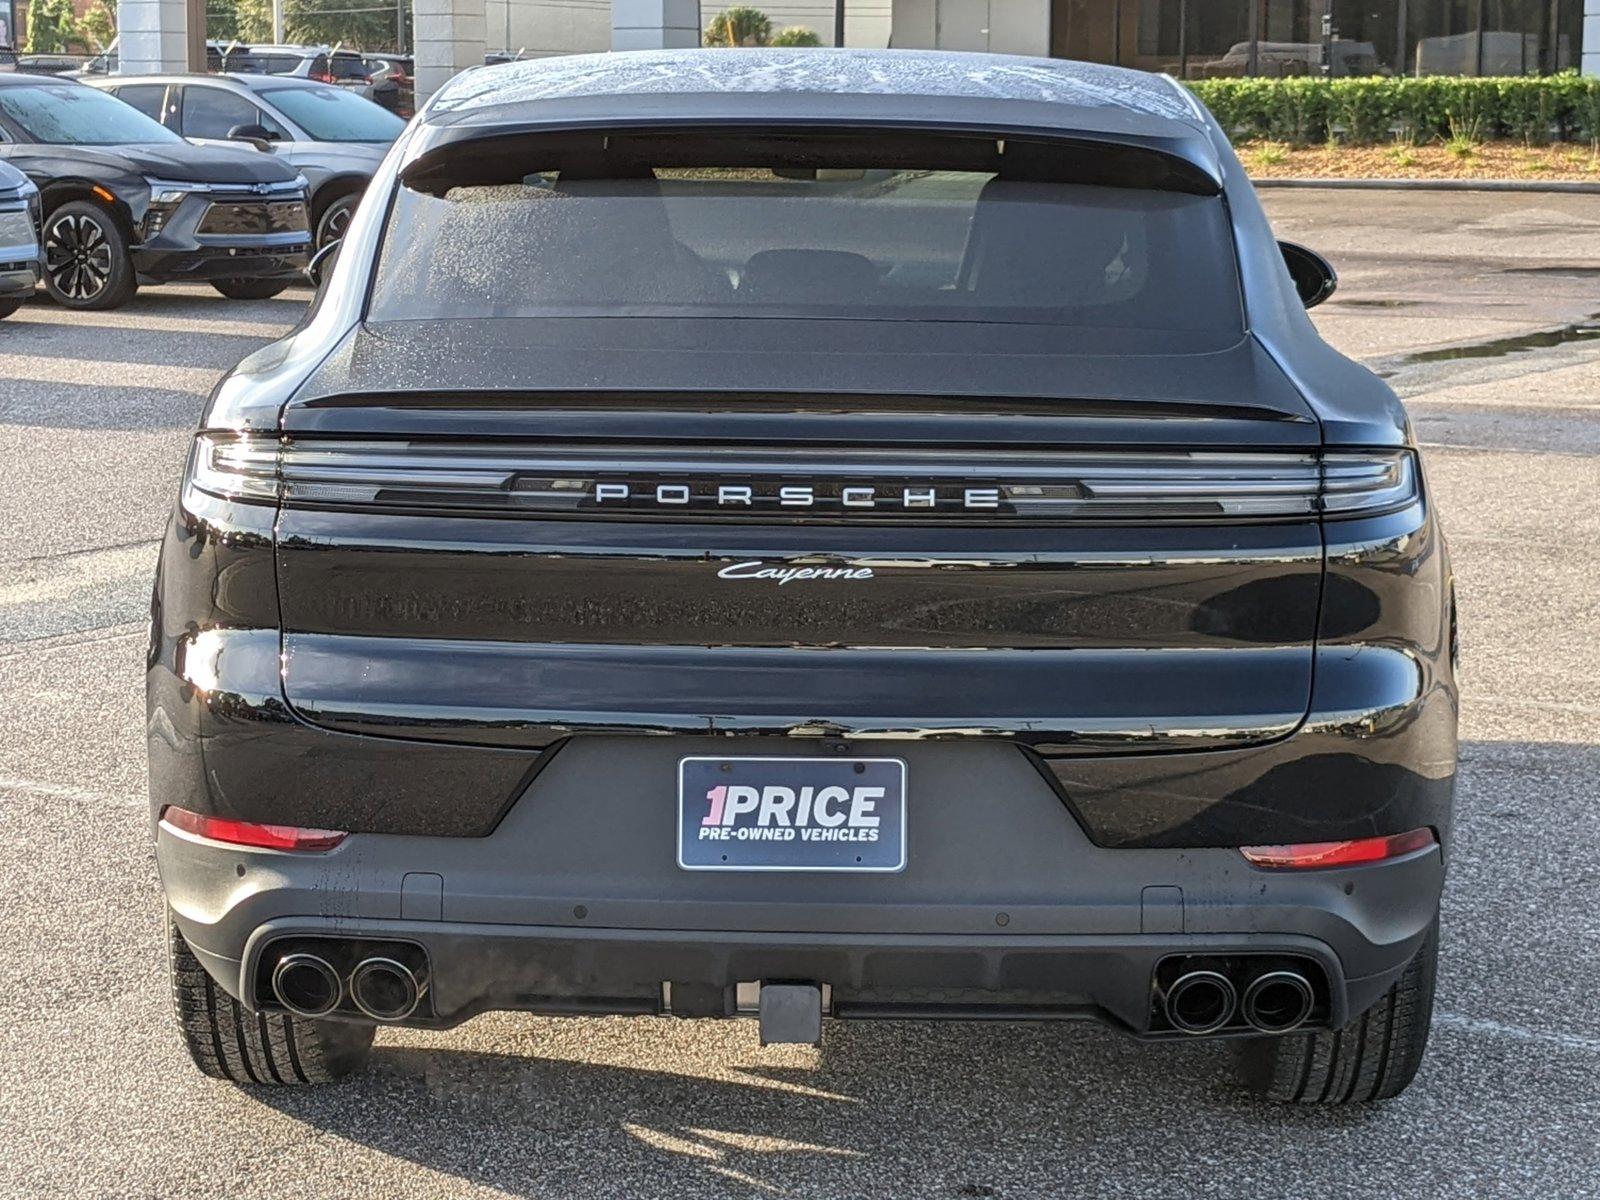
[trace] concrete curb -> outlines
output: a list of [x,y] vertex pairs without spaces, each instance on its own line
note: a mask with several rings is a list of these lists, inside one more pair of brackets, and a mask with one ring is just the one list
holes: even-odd
[[1276,178],[1251,180],[1256,188],[1286,188],[1354,190],[1435,191],[1465,191],[1600,194],[1600,182],[1567,181],[1479,180],[1353,179]]

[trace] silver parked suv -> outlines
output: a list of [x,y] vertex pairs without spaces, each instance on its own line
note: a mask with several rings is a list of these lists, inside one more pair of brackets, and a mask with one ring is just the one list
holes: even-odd
[[405,124],[391,112],[349,90],[324,83],[267,74],[112,76],[94,83],[196,143],[252,143],[284,160],[306,177],[310,191],[310,215],[317,249],[339,240],[382,157]]

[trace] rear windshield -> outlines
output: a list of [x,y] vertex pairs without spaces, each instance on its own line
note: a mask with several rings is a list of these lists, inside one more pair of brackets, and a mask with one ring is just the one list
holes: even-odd
[[[1227,216],[1218,195],[1113,184],[1126,170],[1112,172],[1113,182],[1049,178],[1066,164],[1019,155],[1009,164],[1000,148],[882,152],[876,167],[870,143],[791,151],[769,165],[750,165],[736,146],[718,147],[714,142],[698,147],[711,161],[685,165],[682,151],[644,162],[571,155],[560,165],[501,180],[429,175],[400,188],[381,254],[369,316],[376,321],[457,317],[591,316],[762,317],[969,322],[1202,332],[1234,341],[1242,330],[1241,304]],[[481,155],[476,162],[504,162],[504,155]]]
[[333,77],[339,79],[366,79],[369,73],[367,65],[360,56],[352,54],[336,54],[330,60],[329,69]]

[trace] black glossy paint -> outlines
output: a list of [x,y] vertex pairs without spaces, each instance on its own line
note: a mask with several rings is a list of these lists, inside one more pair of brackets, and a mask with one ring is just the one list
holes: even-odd
[[[326,915],[391,930],[400,871],[451,872],[444,903],[457,920],[525,924],[536,976],[571,991],[562,966],[583,944],[549,932],[594,907],[673,961],[667,942],[697,928],[993,935],[995,909],[1014,903],[1030,935],[1102,930],[1142,937],[1142,888],[1194,888],[1193,926],[1203,937],[1272,931],[1330,947],[1348,975],[1333,1003],[1367,1005],[1402,965],[1437,906],[1439,870],[1400,872],[1356,933],[1329,881],[1251,871],[1232,849],[1242,844],[1353,838],[1432,825],[1448,847],[1456,751],[1453,576],[1425,482],[1417,502],[1381,517],[1083,524],[565,519],[220,502],[191,490],[179,502],[157,580],[149,678],[152,802],[267,821],[414,837],[360,842],[361,885],[328,892]],[[866,328],[845,322],[746,322],[736,342],[693,320],[363,322],[367,286],[396,173],[428,152],[506,127],[639,111],[633,94],[496,108],[491,95],[421,115],[378,175],[313,311],[295,333],[247,358],[212,395],[203,426],[268,435],[780,447],[944,448],[975,457],[1003,448],[1289,450],[1415,447],[1404,411],[1386,385],[1315,335],[1249,183],[1210,117],[1146,80],[1116,112],[995,94],[920,107],[924,119],[1050,134],[1086,120],[1098,137],[1153,145],[1216,177],[1233,219],[1249,333],[1233,348],[1205,350],[1159,332],[1075,342],[1019,329]],[[878,753],[891,744],[910,764],[909,877],[931,895],[956,886],[921,859],[918,840],[978,827],[1052,882],[1126,851],[1126,888],[1052,908],[1002,873],[962,881],[968,909],[901,903],[891,881],[845,884],[838,902],[806,877],[679,882],[652,840],[666,791],[650,772],[682,753]],[[241,898],[210,857],[162,834],[163,877],[195,915],[184,933],[231,988],[272,929],[312,930],[299,916],[335,865]],[[902,120],[913,102],[778,91],[753,106],[770,115]],[[1001,792],[939,793],[947,814],[970,804],[987,822],[918,814],[918,770],[981,762]],[[872,580],[772,586],[717,577],[729,562],[872,565]],[[661,121],[726,120],[744,98],[645,90]],[[462,1014],[534,985],[461,975],[452,987]],[[1146,953],[1120,946],[1107,961],[1128,976],[1116,1012],[1149,995]],[[431,943],[468,973],[484,971],[482,930],[459,929]],[[1061,838],[1005,847],[1007,805],[1021,804]],[[768,965],[856,961],[804,952]],[[643,993],[670,976],[641,968]]]

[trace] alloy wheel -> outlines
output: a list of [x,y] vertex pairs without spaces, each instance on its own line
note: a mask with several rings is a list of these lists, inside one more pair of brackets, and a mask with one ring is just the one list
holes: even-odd
[[353,214],[353,205],[342,202],[336,202],[335,206],[324,221],[319,249],[340,241],[345,235]]
[[94,299],[108,287],[112,270],[112,250],[103,227],[93,216],[79,213],[69,213],[56,218],[47,226],[45,244],[46,269],[56,290],[69,299],[83,301]]

